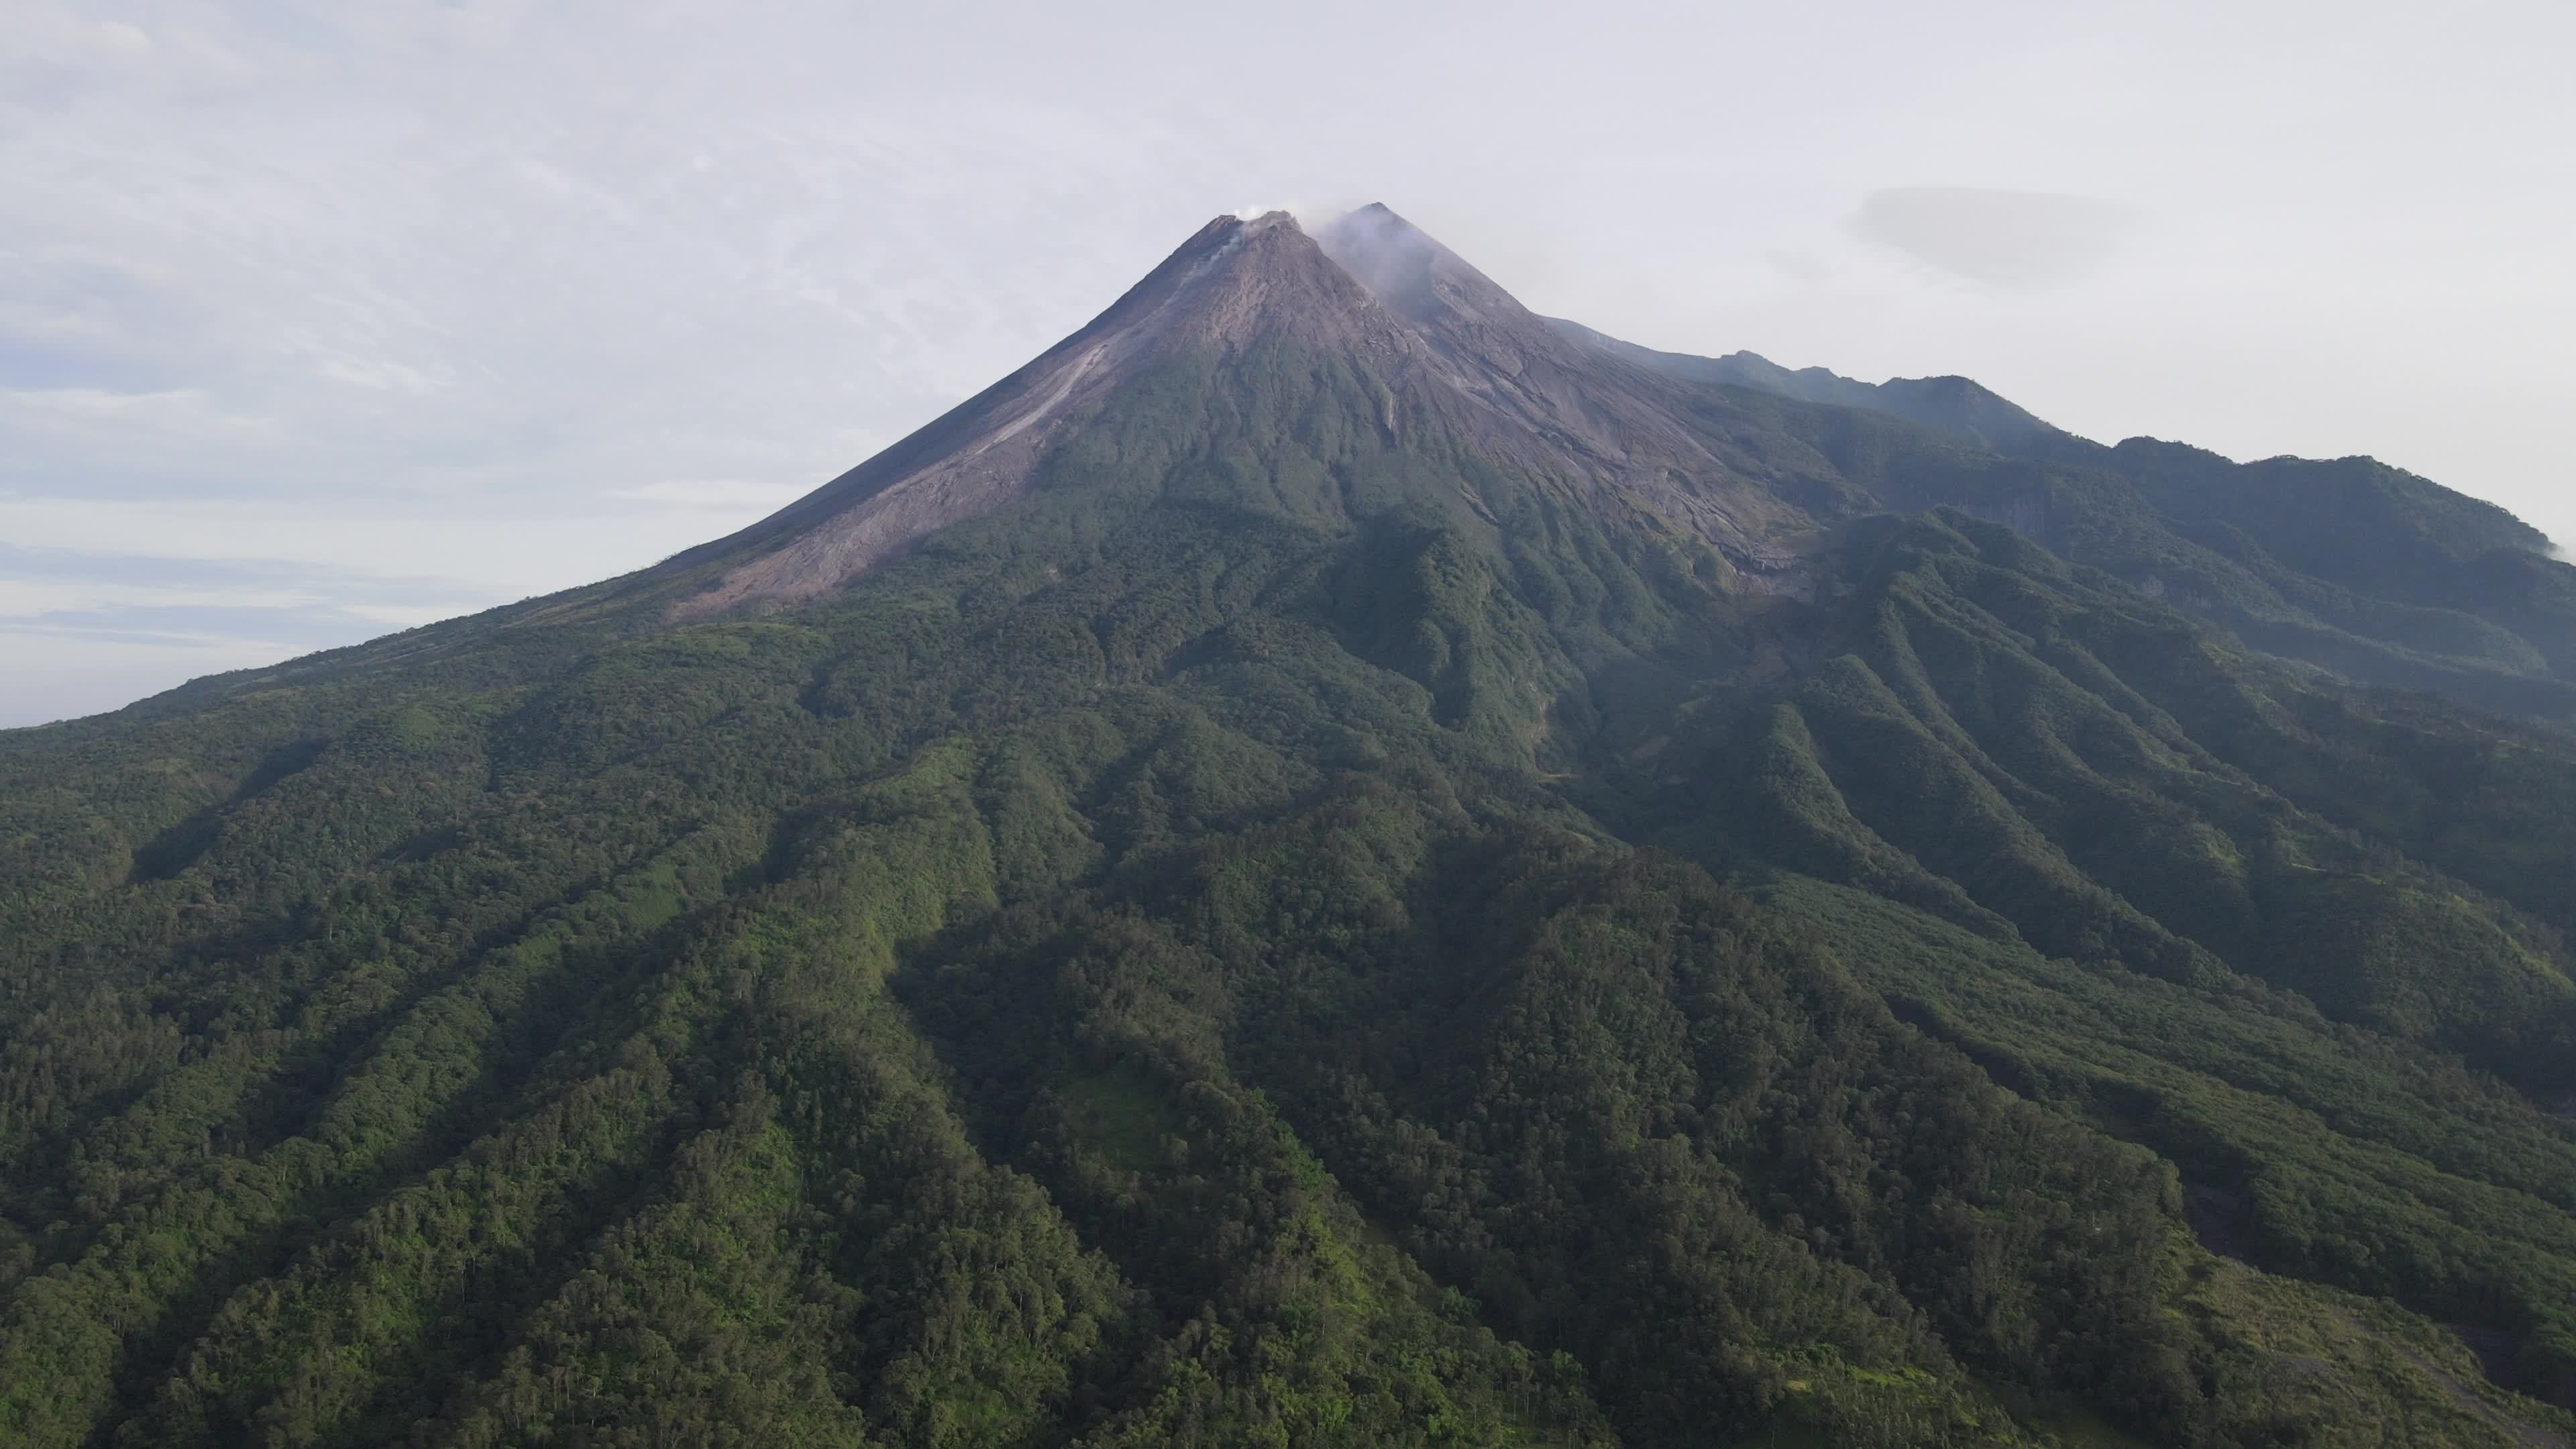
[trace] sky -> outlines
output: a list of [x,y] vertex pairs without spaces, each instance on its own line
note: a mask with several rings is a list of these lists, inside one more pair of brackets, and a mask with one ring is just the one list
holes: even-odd
[[203,674],[265,663],[628,571],[756,519],[902,436],[1082,324],[1211,216],[1248,207],[1391,204],[1537,309],[1668,351],[1758,353],[1867,379],[1962,372],[2079,434],[2179,438],[2240,458],[2371,454],[2512,509],[2561,540],[2576,540],[2576,490],[2561,440],[2576,388],[2576,5],[2532,3],[1775,4],[1001,4],[168,0],[12,0],[0,9],[0,727],[107,710]]

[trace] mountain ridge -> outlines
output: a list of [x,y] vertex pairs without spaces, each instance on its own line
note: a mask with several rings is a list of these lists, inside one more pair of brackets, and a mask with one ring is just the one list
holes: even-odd
[[1655,369],[1710,382],[1743,386],[1801,400],[1880,411],[1938,428],[1975,445],[2009,451],[2061,431],[1967,378],[1954,375],[1919,378],[1892,378],[1874,385],[1815,367],[1792,370],[1746,350],[1714,358],[1660,351],[1618,339],[1568,319],[1548,318],[1547,325],[1584,344]]

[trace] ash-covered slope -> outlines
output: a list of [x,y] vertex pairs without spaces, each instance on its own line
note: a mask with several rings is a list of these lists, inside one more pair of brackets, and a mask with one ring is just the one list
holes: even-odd
[[988,513],[1036,487],[1049,448],[1072,433],[1158,409],[1186,415],[1205,399],[1139,387],[1139,381],[1177,363],[1239,370],[1248,354],[1329,359],[1393,439],[1428,453],[1464,453],[1566,492],[1596,511],[1647,511],[1759,573],[1783,562],[1773,541],[1814,527],[1811,517],[1776,494],[1783,467],[1726,425],[1725,410],[1663,376],[1568,342],[1481,274],[1380,205],[1344,216],[1311,240],[1286,213],[1215,219],[1084,329],[933,423],[761,523],[668,560],[659,572],[675,575],[726,564],[712,584],[676,605],[678,618],[817,599],[949,524]]
[[741,558],[714,587],[678,606],[681,617],[696,617],[743,604],[804,602],[822,596],[941,527],[986,513],[1027,491],[1040,459],[1064,428],[1159,358],[1196,349],[1238,349],[1257,338],[1347,357],[1391,378],[1419,371],[1420,344],[1318,252],[1284,211],[1249,219],[1216,217],[1091,323],[992,387],[830,483],[751,527],[678,556],[663,567],[682,571],[714,559]]
[[1741,562],[1777,567],[1783,559],[1772,543],[1814,522],[1781,498],[1777,485],[1793,476],[1796,463],[1763,446],[1764,425],[1651,369],[1568,338],[1455,253],[1380,203],[1345,214],[1320,229],[1317,242],[1382,304],[1412,325],[1447,366],[1443,379],[1516,427],[1499,447],[1525,465],[1575,478],[1687,525]]

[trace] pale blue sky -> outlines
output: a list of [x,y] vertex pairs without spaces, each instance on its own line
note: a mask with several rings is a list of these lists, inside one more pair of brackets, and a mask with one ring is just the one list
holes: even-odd
[[1317,209],[1383,198],[1537,306],[1667,350],[1757,352],[1870,378],[1962,371],[2080,433],[2179,437],[2235,455],[2376,453],[2576,538],[2576,505],[2555,436],[2576,395],[2576,104],[2557,69],[2576,48],[2576,8],[2557,4],[1695,5],[1297,5],[1243,17],[1211,5],[461,4],[18,0],[0,9],[0,726],[99,710],[183,681],[621,572],[750,520],[901,435],[1081,323],[1211,214],[1254,203]]

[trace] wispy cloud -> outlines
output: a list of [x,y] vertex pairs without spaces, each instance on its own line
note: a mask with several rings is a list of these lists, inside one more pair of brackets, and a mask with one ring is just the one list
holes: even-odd
[[139,586],[160,589],[292,589],[326,592],[345,599],[398,600],[470,595],[481,591],[435,576],[388,575],[283,559],[215,558],[86,552],[0,543],[0,581],[20,580],[81,585]]
[[8,660],[11,689],[0,692],[0,727],[34,723],[156,691],[190,676],[354,643],[496,603],[489,588],[440,577],[379,573],[295,560],[99,552],[0,543],[0,659]]
[[796,500],[811,489],[811,481],[767,482],[745,479],[670,479],[647,484],[607,489],[606,498],[695,509],[751,509],[774,510]]
[[2132,210],[2084,196],[1959,186],[1909,186],[1868,193],[1849,223],[1855,234],[1961,278],[2008,288],[2047,286],[2074,280],[2109,260],[2143,220]]
[[274,606],[131,604],[81,609],[50,609],[27,614],[0,614],[0,631],[78,636],[106,643],[147,643],[192,648],[218,648],[246,644],[267,644],[298,653],[356,643],[390,631],[382,615],[317,603]]

